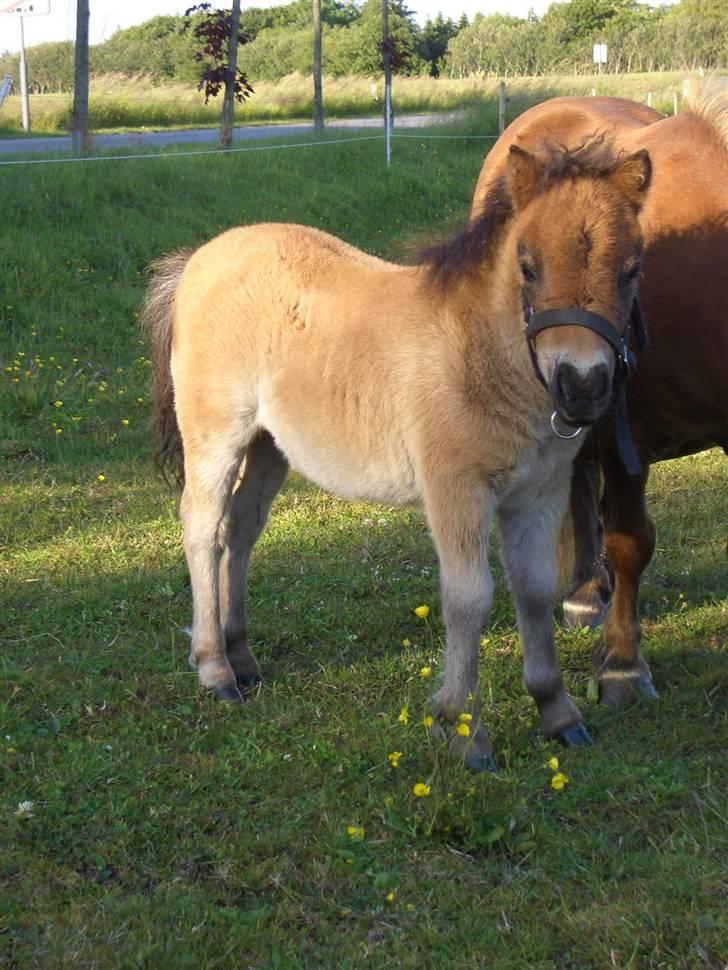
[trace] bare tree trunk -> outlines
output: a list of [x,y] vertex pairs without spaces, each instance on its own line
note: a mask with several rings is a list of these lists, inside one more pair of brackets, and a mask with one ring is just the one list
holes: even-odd
[[391,87],[392,83],[390,41],[388,21],[388,0],[382,0],[382,37],[384,80],[384,117],[386,152],[386,163],[390,165],[391,151]]
[[322,136],[324,128],[324,118],[322,88],[322,35],[321,12],[321,0],[313,0],[313,75],[314,97],[313,117],[314,131],[317,136]]
[[88,120],[89,74],[89,0],[77,0],[77,18],[75,52],[74,99],[71,120],[71,142],[73,155],[79,156],[86,153],[89,143]]
[[225,90],[221,116],[219,146],[222,150],[231,147],[233,127],[235,84],[237,69],[237,61],[240,15],[240,0],[233,0],[232,4],[227,76],[225,82]]

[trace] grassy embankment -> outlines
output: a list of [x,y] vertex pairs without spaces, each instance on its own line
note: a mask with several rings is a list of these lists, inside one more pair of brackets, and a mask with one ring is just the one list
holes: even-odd
[[[185,661],[190,599],[174,497],[158,479],[148,456],[148,350],[139,340],[137,318],[147,263],[165,250],[201,242],[231,224],[266,219],[296,220],[324,227],[373,252],[396,255],[404,238],[465,213],[482,155],[482,142],[426,142],[399,142],[391,171],[383,171],[381,144],[327,145],[287,152],[0,169],[2,366],[0,370],[2,657],[0,661],[0,963],[25,967],[290,967],[717,968],[728,959],[722,892],[726,843],[725,707],[728,566],[724,557],[727,481],[725,458],[716,452],[655,468],[649,495],[659,534],[657,555],[643,586],[644,646],[661,693],[660,702],[612,712],[589,700],[591,633],[560,633],[563,668],[598,744],[593,749],[561,751],[538,734],[534,706],[520,685],[520,647],[502,578],[481,655],[481,672],[499,769],[497,775],[469,776],[428,745],[421,722],[442,657],[436,562],[421,513],[340,502],[293,478],[279,499],[251,571],[252,632],[267,681],[259,698],[240,710],[215,704],[200,694]],[[546,760],[556,754],[571,782],[563,791],[551,790]],[[433,607],[427,623],[411,612],[421,602]],[[432,786],[424,799],[411,794],[416,781]]]
[[[217,126],[220,112],[219,98],[205,105],[203,96],[191,85],[152,86],[141,77],[105,76],[92,81],[90,95],[90,122],[92,130]],[[522,78],[507,79],[510,117],[532,103],[557,94],[590,94],[593,88],[600,94],[613,94],[644,101],[651,92],[654,106],[666,112],[673,112],[673,94],[681,95],[684,72],[655,74]],[[487,122],[491,131],[497,131],[497,79],[402,78],[394,80],[394,110],[405,113],[470,109],[489,103]],[[236,124],[249,124],[310,119],[312,115],[312,86],[310,78],[293,75],[276,82],[255,83],[256,94],[245,105],[236,107]],[[324,80],[325,113],[329,119],[375,115],[382,111],[382,85],[369,79],[352,77]],[[60,95],[32,95],[30,104],[32,127],[36,133],[67,132],[72,99],[70,94]],[[20,98],[15,96],[7,99],[0,113],[0,137],[22,132]]]

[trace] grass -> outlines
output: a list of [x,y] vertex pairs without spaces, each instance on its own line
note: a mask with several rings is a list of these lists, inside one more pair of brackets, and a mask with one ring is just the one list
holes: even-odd
[[[614,712],[589,702],[591,633],[560,633],[565,676],[598,742],[593,750],[559,750],[539,737],[534,707],[520,685],[520,649],[503,577],[482,647],[481,672],[499,769],[497,775],[471,776],[442,757],[420,724],[442,659],[436,560],[420,512],[341,502],[293,477],[279,499],[256,555],[251,580],[252,627],[266,682],[258,698],[239,711],[201,696],[186,661],[190,599],[174,497],[151,467],[147,431],[147,349],[139,340],[137,318],[148,262],[165,250],[199,243],[234,223],[279,218],[322,226],[371,251],[396,256],[408,238],[465,214],[484,149],[474,141],[432,142],[423,137],[396,143],[392,169],[383,169],[381,144],[326,145],[293,151],[2,169],[0,436],[3,484],[0,520],[2,615],[0,674],[0,962],[21,967],[282,967],[717,968],[728,959],[722,897],[725,851],[725,710],[728,566],[724,557],[726,465],[718,452],[655,467],[649,497],[659,534],[657,555],[643,585],[644,645],[661,693],[660,703]],[[546,761],[556,754],[571,784],[552,791]],[[412,613],[421,602],[433,607],[426,622]],[[418,781],[431,786],[426,798],[411,794]],[[397,769],[387,759],[392,751],[403,752]]]
[[[219,122],[220,99],[206,104],[193,83],[153,86],[145,78],[107,75],[92,80],[90,92],[90,128],[97,131],[149,128],[174,128],[216,126]],[[648,74],[521,78],[507,79],[509,119],[540,100],[555,95],[587,95],[593,92],[629,97],[644,101],[650,93],[655,107],[671,114],[674,94],[680,99],[686,72]],[[480,109],[478,124],[486,124],[488,132],[497,132],[498,78],[442,79],[397,77],[393,83],[394,111],[404,113],[468,110]],[[276,82],[256,82],[254,95],[244,106],[236,106],[236,124],[311,120],[313,109],[312,78],[293,74]],[[325,78],[324,84],[325,114],[330,119],[367,116],[382,114],[382,82],[362,77]],[[73,97],[69,94],[32,95],[30,109],[33,129],[39,133],[67,132]],[[4,103],[0,117],[2,138],[22,130],[20,96],[11,96]]]

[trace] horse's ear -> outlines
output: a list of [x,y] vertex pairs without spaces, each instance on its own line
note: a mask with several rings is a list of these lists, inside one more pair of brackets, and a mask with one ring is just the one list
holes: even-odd
[[611,173],[611,177],[625,197],[638,209],[642,206],[646,192],[650,184],[652,168],[649,154],[646,150],[642,149],[626,157],[618,162]]
[[507,181],[508,191],[516,211],[522,210],[538,192],[541,182],[544,169],[544,162],[535,156],[516,145],[510,145],[507,170]]

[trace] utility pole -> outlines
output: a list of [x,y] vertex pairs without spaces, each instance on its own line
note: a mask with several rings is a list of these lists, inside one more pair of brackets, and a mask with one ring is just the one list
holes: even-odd
[[75,62],[74,85],[74,97],[71,121],[71,137],[72,153],[77,156],[85,154],[88,148],[89,52],[89,0],[77,0],[77,15],[76,36],[74,58]]
[[382,41],[384,76],[384,117],[386,152],[386,162],[389,166],[391,159],[391,52],[388,22],[388,0],[382,0]]
[[24,27],[23,15],[19,17],[20,29],[20,43],[19,66],[21,97],[22,119],[23,130],[27,132],[31,131],[29,100],[27,74],[27,67],[25,50]]
[[318,138],[323,134],[324,126],[324,120],[322,86],[322,35],[321,12],[321,0],[313,0],[313,76],[314,96],[313,115],[314,133]]
[[222,150],[229,148],[232,142],[234,111],[235,81],[236,79],[240,16],[240,0],[233,0],[232,7],[227,72],[221,119],[219,144]]

